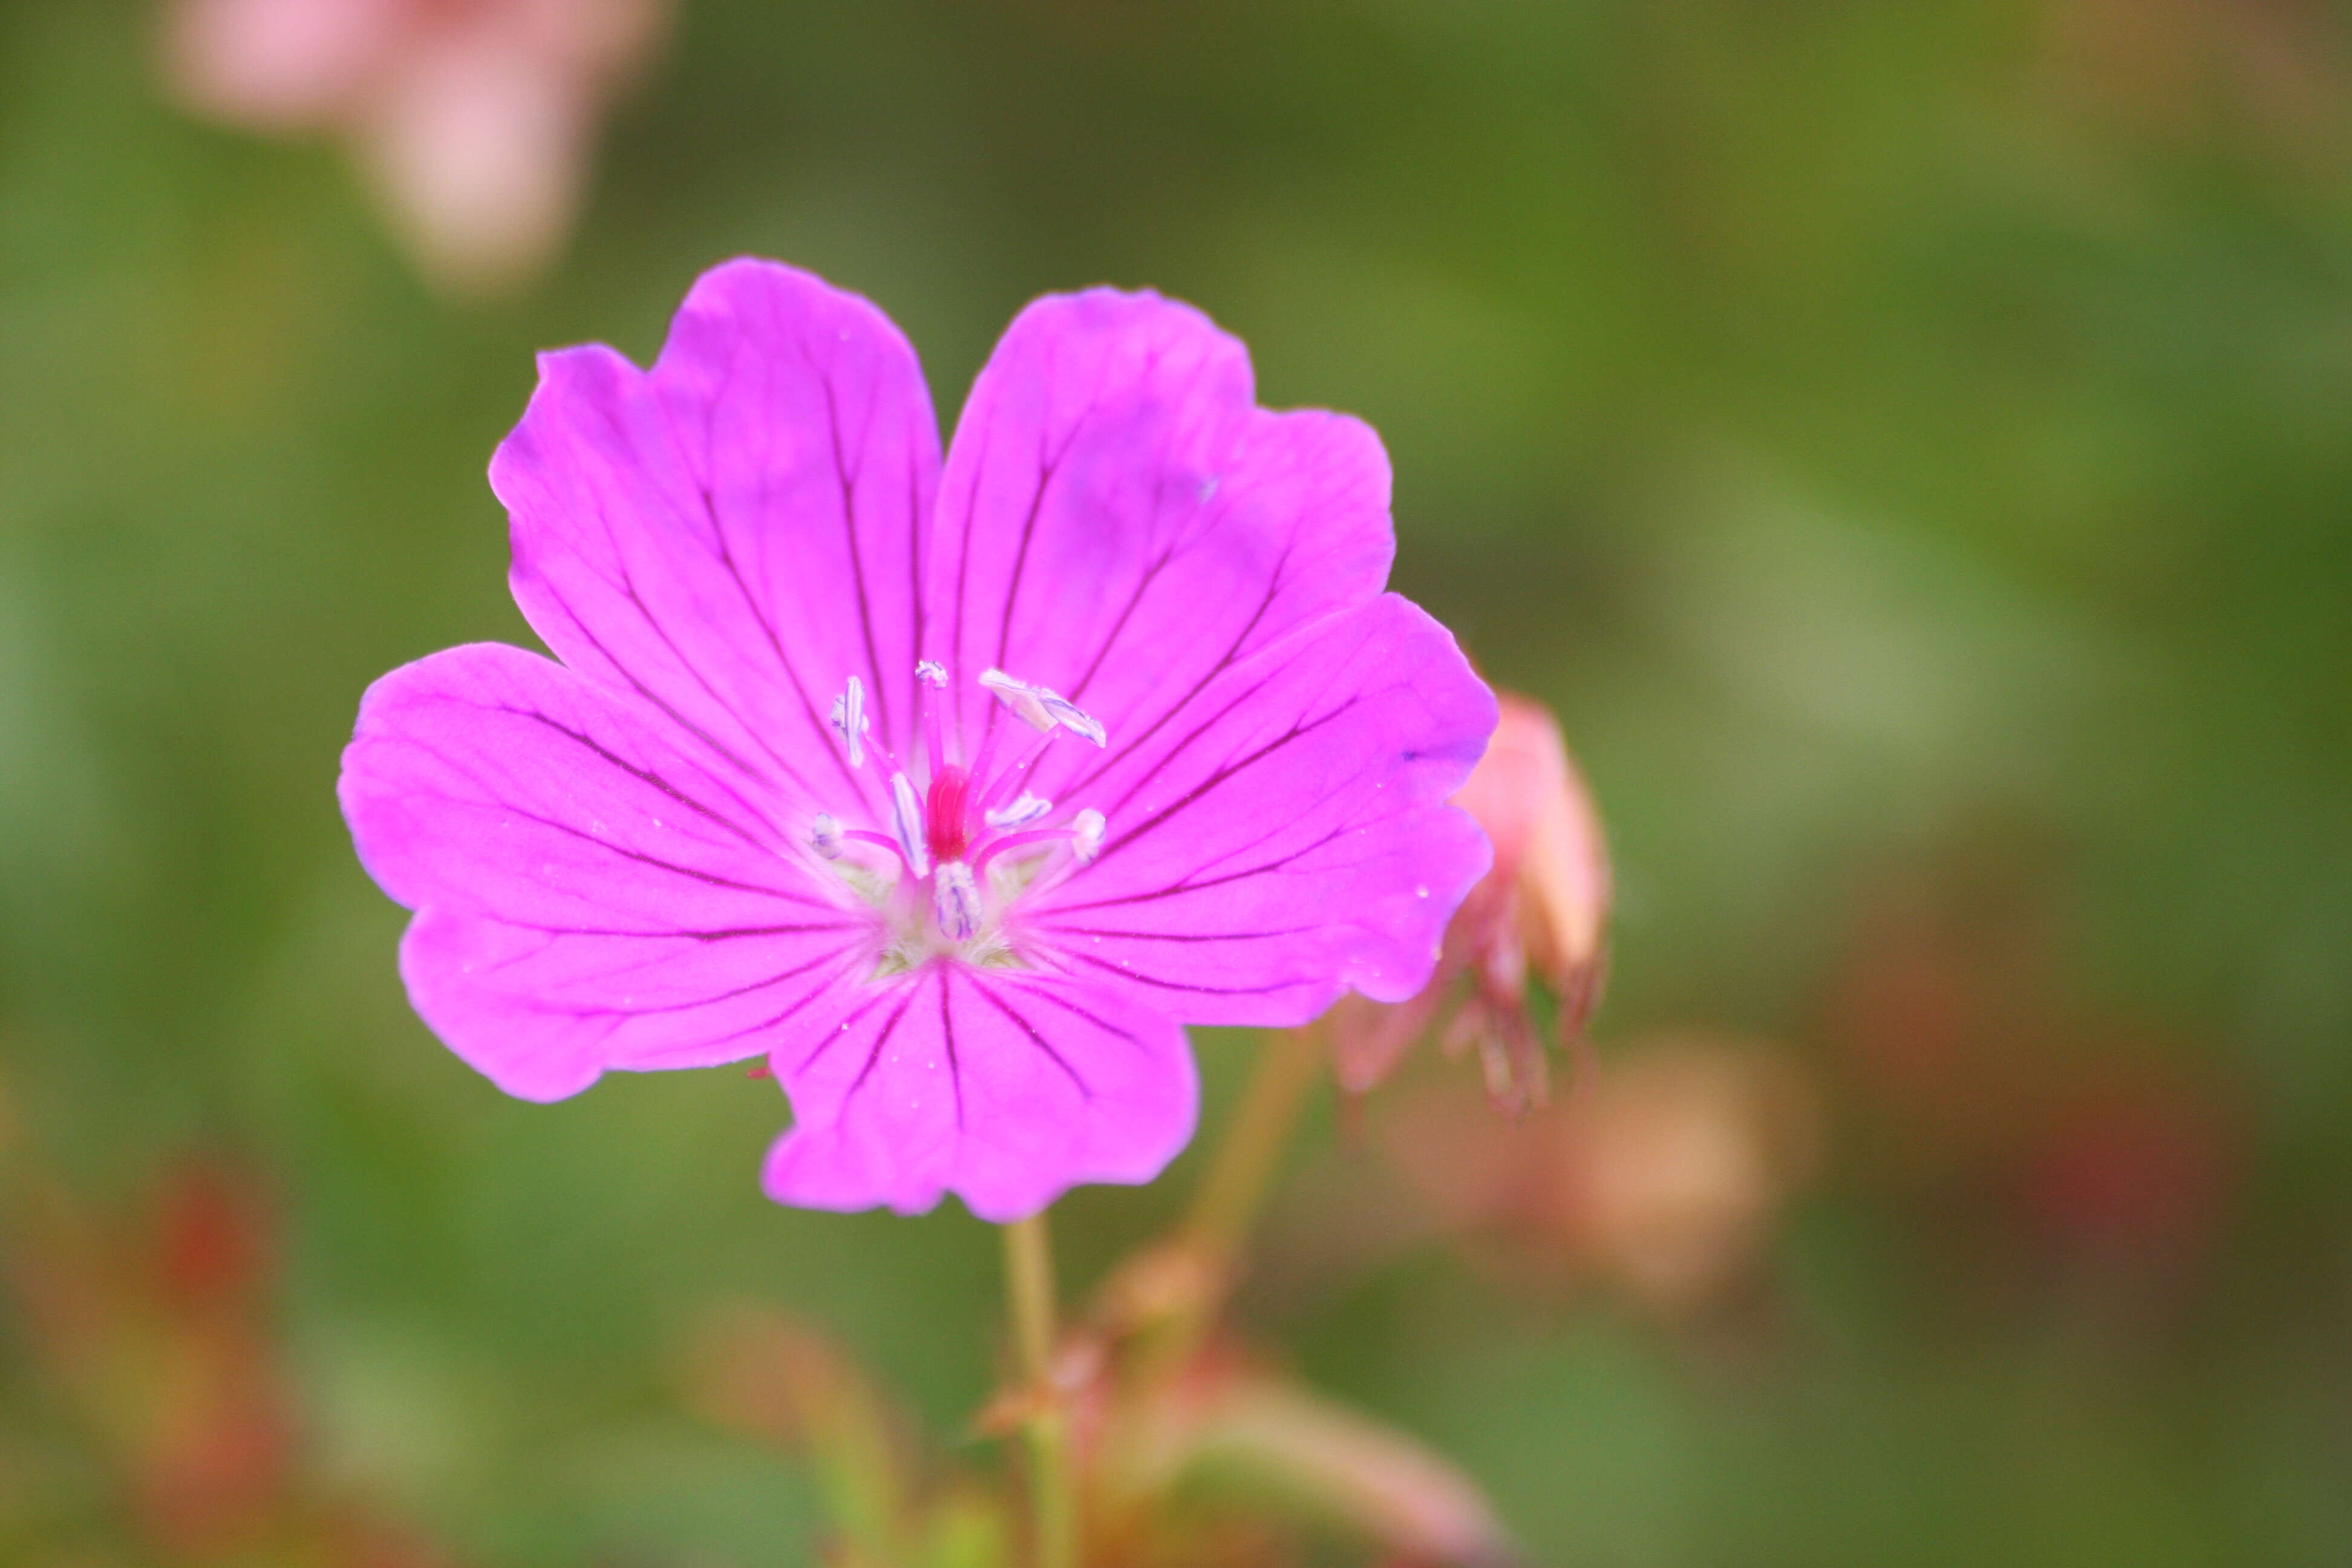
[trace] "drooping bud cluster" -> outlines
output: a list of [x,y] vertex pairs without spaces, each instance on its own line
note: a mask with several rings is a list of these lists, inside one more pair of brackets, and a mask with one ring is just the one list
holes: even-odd
[[1450,1053],[1476,1048],[1494,1100],[1515,1113],[1545,1101],[1549,1082],[1544,1028],[1529,982],[1541,983],[1553,1038],[1565,1047],[1578,1045],[1601,990],[1612,879],[1601,825],[1591,794],[1570,757],[1558,721],[1543,704],[1503,692],[1499,722],[1480,762],[1453,801],[1477,819],[1494,847],[1494,866],[1464,903],[1449,927],[1436,973],[1420,996],[1391,1006],[1348,996],[1333,1013],[1334,1068],[1343,1089],[1362,1094],[1386,1078],[1415,1043],[1433,1031]]

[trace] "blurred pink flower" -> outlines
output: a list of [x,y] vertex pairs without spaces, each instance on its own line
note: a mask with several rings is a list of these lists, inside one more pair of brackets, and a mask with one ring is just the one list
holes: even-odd
[[1689,1033],[1637,1045],[1619,1054],[1589,1091],[1500,1129],[1451,1085],[1431,1085],[1390,1105],[1380,1137],[1409,1188],[1433,1208],[1444,1227],[1504,1242],[1499,1260],[1514,1268],[1605,1280],[1646,1309],[1671,1319],[1701,1308],[1753,1268],[1778,1231],[1786,1205],[1809,1183],[1820,1160],[1823,1111],[1813,1081],[1791,1054],[1769,1043]]
[[515,284],[546,265],[562,240],[581,198],[595,122],[661,39],[670,0],[176,0],[167,17],[164,62],[176,94],[193,110],[227,123],[282,134],[333,131],[347,141],[399,236],[431,281],[457,292],[481,293]]

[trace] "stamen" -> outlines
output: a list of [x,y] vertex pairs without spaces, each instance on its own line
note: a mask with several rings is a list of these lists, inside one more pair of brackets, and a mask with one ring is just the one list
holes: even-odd
[[928,765],[936,773],[947,764],[941,713],[942,703],[934,694],[945,689],[948,679],[944,666],[934,660],[919,660],[916,666],[918,707],[928,755]]
[[1025,682],[993,668],[982,673],[980,682],[1034,729],[1049,733],[1057,727],[1066,728],[1099,747],[1107,744],[1107,733],[1102,723],[1049,689]]
[[862,681],[856,675],[848,677],[845,692],[835,700],[831,714],[831,724],[845,744],[852,767],[862,767],[864,757],[864,738],[868,729],[868,721],[865,713],[865,692]]
[[983,815],[1001,806],[1007,798],[1017,792],[1024,778],[1044,755],[1050,745],[1054,734],[1050,731],[1035,738],[1027,752],[1015,763],[1008,768],[992,782],[982,801]]
[[1040,820],[1052,811],[1052,803],[1024,791],[1009,805],[1000,809],[987,810],[983,818],[989,826],[1000,829],[1015,829],[1027,826]]
[[897,839],[889,835],[866,829],[846,829],[842,836],[845,841],[869,845],[899,858],[903,864],[903,853]]
[[1039,689],[999,669],[989,668],[978,677],[980,685],[993,693],[1021,719],[1041,732],[1049,732],[1056,727],[1056,719],[1045,706]]
[[1107,730],[1098,721],[1049,689],[1038,689],[1036,696],[1046,710],[1060,725],[1101,748],[1107,746]]
[[[994,773],[988,765],[1000,733],[1018,733],[1012,726],[986,725],[973,765],[950,760],[943,742],[949,670],[941,661],[925,658],[915,663],[918,744],[907,760],[929,784],[921,788],[889,747],[872,734],[864,679],[851,675],[832,705],[830,722],[852,766],[862,767],[869,750],[888,779],[887,832],[846,827],[830,813],[810,818],[806,840],[812,851],[829,861],[863,856],[866,845],[898,858],[905,875],[932,883],[932,910],[939,934],[955,944],[974,941],[988,922],[988,901],[982,889],[990,863],[1013,851],[1040,852],[1066,844],[1067,858],[1055,849],[1010,882],[986,884],[1008,899],[1034,885],[1039,875],[1053,882],[1098,856],[1106,840],[1107,820],[1099,810],[1080,810],[1062,826],[1043,826],[1055,813],[1054,803],[1023,787],[1059,731],[1066,730],[1100,748],[1108,745],[1105,725],[1056,692],[991,668],[978,678],[982,685],[1033,731],[1017,763]],[[853,874],[851,883],[864,890],[867,885]],[[892,905],[908,914],[920,906]]]
[[919,879],[929,874],[931,868],[926,838],[922,808],[913,787],[904,773],[894,773],[891,781],[892,801],[892,832],[898,847],[913,875]]
[[982,871],[1000,856],[1018,850],[1069,841],[1074,837],[1070,828],[1043,828],[1008,834],[988,840],[973,858],[972,867],[975,873]]
[[942,931],[953,942],[965,942],[978,931],[982,916],[982,905],[972,869],[961,860],[943,862],[938,867],[934,881],[934,904],[936,917]]

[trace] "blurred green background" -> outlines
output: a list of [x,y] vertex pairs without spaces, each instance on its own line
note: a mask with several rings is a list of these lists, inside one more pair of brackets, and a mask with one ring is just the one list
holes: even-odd
[[[285,1235],[274,1310],[329,1471],[475,1561],[538,1564],[797,1562],[812,1504],[796,1472],[686,1412],[676,1366],[699,1314],[737,1297],[796,1308],[839,1334],[950,1440],[989,1391],[1000,1326],[994,1235],[951,1205],[920,1221],[784,1212],[755,1186],[779,1097],[732,1071],[613,1079],[560,1107],[508,1102],[437,1046],[404,1007],[393,962],[402,918],[359,871],[332,801],[338,752],[370,679],[443,645],[530,637],[505,595],[505,527],[482,468],[532,387],[534,349],[597,338],[646,360],[694,274],[736,252],[786,258],[877,300],[909,333],[949,415],[1005,321],[1035,293],[1104,280],[1196,301],[1252,346],[1266,403],[1344,407],[1378,426],[1395,462],[1400,586],[1452,624],[1492,678],[1556,707],[1608,816],[1622,891],[1603,1058],[1664,1030],[1722,1029],[1780,1042],[1822,1096],[1821,1172],[1736,1298],[1664,1319],[1605,1290],[1533,1289],[1436,1241],[1253,1303],[1251,1328],[1314,1380],[1453,1454],[1547,1564],[2329,1563],[2352,1556],[2352,12],[2314,0],[1262,0],[683,1],[667,56],[608,123],[578,234],[539,282],[493,303],[449,303],[419,284],[337,149],[200,124],[161,91],[145,5],[30,0],[0,7],[0,1074],[45,1159],[101,1210],[131,1212],[178,1151],[224,1150],[260,1173]],[[25,1335],[0,1331],[0,1558],[111,1563],[105,1484],[58,1427]],[[1074,1283],[1171,1213],[1183,1168],[1151,1190],[1081,1192],[1057,1212]],[[1213,1123],[1255,1043],[1202,1037]]]

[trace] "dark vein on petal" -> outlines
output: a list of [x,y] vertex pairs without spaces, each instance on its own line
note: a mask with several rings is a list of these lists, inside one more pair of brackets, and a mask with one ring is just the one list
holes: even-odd
[[[762,770],[753,766],[695,722],[686,718],[666,699],[658,695],[611,651],[559,592],[555,599],[582,637],[635,692],[747,776],[772,787],[773,780]],[[738,801],[766,820],[752,804],[730,789]]]
[[925,657],[928,623],[927,594],[923,573],[923,546],[926,520],[920,502],[920,439],[909,438],[907,465],[910,600],[913,616],[911,653],[916,659]]
[[1093,1089],[1069,1062],[1053,1047],[1027,1016],[1015,1009],[996,994],[995,989],[976,980],[974,985],[976,990],[1027,1036],[1030,1040],[1071,1079],[1086,1102],[1091,1103],[1094,1098]]
[[1009,649],[1010,625],[1015,612],[1034,530],[1045,500],[1058,470],[1101,405],[1101,377],[1108,374],[1108,363],[1098,366],[1097,384],[1088,396],[1084,410],[1074,417],[1058,448],[1049,458],[1044,449],[1051,409],[1051,389],[1054,379],[1053,357],[1049,350],[1045,381],[1048,395],[1046,416],[1040,420],[1039,478],[1023,529],[1001,616],[999,641],[994,663],[1002,668]]
[[822,902],[804,894],[740,881],[669,861],[595,836],[554,818],[540,815],[504,798],[478,774],[425,742],[411,740],[410,743],[436,757],[457,774],[481,789],[488,800],[468,800],[435,792],[417,791],[417,795],[467,809],[504,811],[624,858],[711,885],[728,888],[791,903],[822,907]]
[[[713,687],[696,661],[688,658],[638,592],[620,534],[614,528],[599,487],[583,486],[619,581],[605,576],[561,531],[550,531],[549,537],[594,578],[626,600],[683,671],[804,792],[812,788],[804,774],[763,739]],[[586,641],[635,690],[746,774],[768,783],[763,774],[658,695],[594,633],[544,572],[537,574]],[[652,394],[652,405],[700,502],[709,539],[726,562],[726,531],[718,514],[708,478],[698,472],[687,444],[680,439],[667,402],[653,390],[653,377],[640,371],[625,389],[634,396]],[[734,384],[737,361],[730,357],[719,387],[702,407],[706,454],[717,445],[711,421]],[[615,446],[633,452],[640,445],[610,411],[598,412]],[[757,620],[759,608],[739,576],[736,580]],[[646,478],[657,497],[668,488],[649,473]],[[763,821],[766,816],[737,795],[736,799]],[[665,497],[674,507],[675,496]]]
[[[830,741],[828,727],[819,714],[804,683],[782,645],[781,637],[760,605],[732,555],[731,548],[722,542],[719,560],[734,584],[782,668],[787,682],[798,699],[811,733],[817,738],[822,750],[834,760],[840,773],[855,796],[871,805],[862,780],[849,764],[844,749]],[[814,789],[795,772],[794,778],[814,794]]]
[[[876,694],[877,721],[885,736],[895,735],[889,720],[888,688],[877,649],[860,549],[856,513],[856,487],[843,446],[843,433],[835,390],[829,376],[819,371],[804,344],[802,351],[818,382],[824,399],[835,475],[840,491],[845,547],[849,557],[863,642]],[[861,466],[864,448],[861,441]]]
[[1175,942],[1214,942],[1264,940],[1312,933],[1327,928],[1319,925],[1244,931],[1194,932],[1161,932],[1068,926],[1054,923],[1048,918],[1039,921],[1059,934],[1126,940]]
[[495,915],[480,917],[504,926],[558,937],[568,936],[654,941],[684,940],[710,942],[764,936],[793,935],[864,930],[862,921],[702,929],[674,928],[646,930],[548,925]]
[[[1186,693],[1136,736],[1124,740],[1116,752],[1106,756],[1066,792],[1073,796],[1091,787],[1120,761],[1139,752],[1145,743],[1200,696],[1216,679],[1235,663],[1247,639],[1272,604],[1280,588],[1282,562],[1277,563],[1276,575],[1259,606],[1215,664],[1201,677]],[[1168,754],[1145,775],[1146,782],[1202,732],[1198,731]]]
[[1307,845],[1268,862],[1217,877],[1194,880],[1188,879],[1167,887],[1141,892],[1061,906],[1061,913],[1154,901],[1272,874],[1357,830],[1358,824],[1345,823]]
[[953,965],[942,965],[940,970],[940,1020],[954,1098],[957,1128],[960,1134],[965,1127],[965,1110],[959,1054],[955,1039],[949,992]]
[[878,1062],[882,1053],[899,1023],[914,1001],[920,988],[919,984],[909,987],[905,997],[880,1031],[861,1069],[843,1096],[844,1106],[858,1095]]
[[[711,549],[776,658],[786,682],[799,697],[803,715],[819,744],[840,762],[838,748],[829,744],[826,728],[814,708],[799,675],[734,556],[729,531],[717,509],[707,465],[698,466],[689,459],[681,461],[701,508]],[[623,565],[625,592],[678,660],[717,704],[742,727],[803,791],[814,795],[814,788],[805,774],[769,745],[761,734],[734,711],[733,707],[717,693],[692,661],[687,659],[643,605]],[[730,357],[720,389],[703,406],[705,454],[716,447],[718,440],[711,422],[735,380],[737,359]],[[608,520],[604,518],[600,503],[597,510],[617,560],[622,555]],[[853,794],[866,799],[858,780],[847,774],[845,760],[841,763]],[[762,468],[761,514],[765,516],[767,473]],[[672,425],[671,438],[681,448],[681,459],[688,458]],[[634,685],[643,686],[614,660]],[[609,660],[614,657],[599,646]]]
[[1170,980],[1139,973],[1131,968],[1083,952],[1073,952],[1071,956],[1131,982],[1164,989],[1220,995],[1263,995],[1297,988],[1307,981],[1288,980],[1259,986],[1219,986]]
[[971,553],[971,540],[984,478],[989,470],[989,462],[1001,400],[991,401],[980,434],[980,450],[974,457],[968,483],[959,557],[956,590],[956,613],[953,644],[957,659],[965,658],[965,614]]
[[[1034,528],[1062,458],[1066,456],[1070,442],[1066,442],[1062,453],[1042,466],[1037,485],[1024,521],[1002,613],[998,645],[993,663],[1002,668],[1009,647],[1010,625],[1021,589]],[[1075,441],[1080,422],[1072,431],[1071,441]]]
[[1146,568],[1130,597],[1119,614],[1092,661],[1069,693],[1071,701],[1080,700],[1122,635],[1135,611],[1159,574],[1172,560],[1175,552],[1172,548],[1163,552]]
[[752,847],[766,851],[773,847],[730,819],[681,791],[657,772],[631,764],[583,731],[572,729],[535,709],[510,708],[500,705],[495,710],[534,721],[572,740],[615,766],[715,824],[730,831]]
[[[658,638],[679,669],[688,675],[719,710],[734,719],[760,749],[805,791],[812,788],[797,767],[768,743],[764,736],[735,712],[732,704],[720,695],[697,660],[688,657],[677,642],[663,621],[654,614],[640,594],[600,497],[593,497],[591,504],[606,533],[621,572],[621,591],[646,627]],[[734,575],[733,564],[726,552],[724,534],[708,492],[701,492],[713,531],[719,541],[720,559]],[[739,574],[736,579],[756,619],[761,619],[758,608]],[[614,658],[607,649],[604,656]]]
[[[1230,716],[1278,680],[1284,672],[1277,668],[1267,671],[1256,683],[1243,689],[1197,725],[1181,740],[1160,754],[1147,770],[1131,781],[1106,816],[1122,815],[1126,807],[1147,786],[1188,752],[1192,747]],[[1075,787],[1068,794],[1079,793]]]
[[[716,994],[677,1003],[639,1006],[618,1006],[611,1005],[586,1005],[576,1006],[541,998],[509,997],[510,1001],[529,1012],[547,1016],[583,1018],[615,1016],[625,1018],[683,1013],[709,1007],[788,983],[836,960],[841,955],[829,952],[797,967]],[[729,1034],[703,1044],[720,1044],[740,1037]]]
[[1024,988],[1025,994],[1061,1007],[1107,1033],[1120,1038],[1139,1048],[1144,1048],[1146,1043],[1134,1033],[1110,1022],[1049,989],[1033,986]]
[[829,994],[829,984],[820,984],[791,1004],[781,1012],[761,1021],[728,1034],[716,1037],[704,1043],[713,1046],[723,1045],[777,1027],[820,998]]
[[[852,1026],[892,994],[891,991],[885,990],[877,993],[844,1017],[835,1028],[828,1030],[794,1070],[795,1078],[805,1072],[835,1044],[848,1034]],[[807,999],[794,1006],[805,1005]]]

